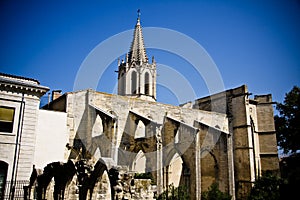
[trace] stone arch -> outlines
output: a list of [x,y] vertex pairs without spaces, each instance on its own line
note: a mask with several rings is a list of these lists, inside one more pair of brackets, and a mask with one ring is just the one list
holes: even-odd
[[107,165],[103,159],[99,159],[96,164],[95,163],[94,169],[91,174],[89,179],[86,182],[88,190],[87,195],[87,199],[110,199],[111,184],[109,179]]
[[177,155],[178,153],[174,147],[170,147],[164,152],[166,152],[164,156],[164,164],[165,166],[169,165],[176,153]]
[[168,171],[168,183],[169,185],[173,185],[174,187],[178,187],[180,183],[180,180],[182,176],[183,170],[183,160],[179,154],[177,153],[175,153],[169,164]]
[[[38,176],[37,177],[37,188],[36,190],[37,194],[37,198],[38,200],[45,199],[49,199],[53,197],[53,193],[54,189],[53,185],[54,179],[54,172],[53,167],[54,169],[54,163],[49,163],[44,169],[42,174]],[[52,190],[51,191],[51,192],[48,191]]]
[[75,173],[75,167],[74,163],[70,160],[66,163],[58,162],[54,162],[47,165],[44,169],[43,173],[37,177],[37,199],[59,199],[64,198],[65,189],[67,184],[71,181]]
[[[83,199],[110,199],[110,183],[109,178],[107,172],[107,165],[103,159],[99,159],[93,167],[92,166],[93,170],[89,172],[90,175],[87,174],[87,169],[91,169],[91,166],[83,161],[77,161],[75,165],[76,165],[76,174],[72,177],[68,183],[65,188],[65,192],[64,199],[80,200]],[[103,187],[103,183],[108,183],[108,187],[104,189]],[[106,176],[102,175],[106,172]],[[103,178],[103,177],[105,176],[105,182]]]
[[133,70],[131,73],[131,94],[136,94],[138,93],[137,88],[138,88],[137,85],[138,87],[137,82],[137,72]]
[[109,177],[108,172],[106,169],[98,178],[94,186],[90,192],[90,199],[97,200],[107,199],[111,199],[111,186]]
[[145,173],[146,169],[146,157],[143,151],[141,149],[137,154],[135,158],[132,163],[131,170],[138,173]]
[[187,168],[188,164],[185,161],[185,160],[184,156],[179,154],[179,153],[174,146],[173,148],[171,148],[167,155],[164,159],[164,165],[167,167],[164,167],[164,186],[166,189],[169,185],[173,185],[174,187],[178,187],[181,185],[186,186],[184,187],[189,187],[189,181],[186,175],[190,175],[190,171],[188,167]]
[[90,145],[88,148],[88,153],[94,160],[96,163],[98,159],[102,157],[108,157],[112,156],[112,144],[115,144],[116,140],[116,138],[117,120],[113,117],[117,115],[113,111],[109,111],[101,110],[98,108],[96,108],[97,112],[92,121],[93,126],[92,129],[92,137]]
[[205,156],[201,157],[201,187],[202,191],[204,191],[208,189],[212,183],[217,182],[219,178],[219,165],[216,157],[213,151],[207,150],[205,149],[201,151],[201,154],[205,154]]

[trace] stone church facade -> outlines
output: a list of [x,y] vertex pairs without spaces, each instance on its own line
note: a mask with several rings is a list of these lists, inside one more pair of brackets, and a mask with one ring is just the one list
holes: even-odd
[[265,171],[279,172],[279,167],[271,95],[258,95],[251,99],[246,85],[199,99],[192,102],[177,106],[156,102],[156,64],[153,57],[150,64],[144,45],[142,30],[138,16],[130,49],[124,60],[118,62],[118,94],[108,94],[89,89],[65,93],[48,104],[43,109],[59,112],[66,113],[66,125],[68,136],[68,141],[65,146],[64,159],[56,162],[50,162],[42,169],[33,169],[26,193],[27,198],[46,199],[154,199],[161,195],[171,192],[171,187],[180,189],[190,199],[201,199],[201,193],[208,190],[212,183],[217,183],[220,190],[231,195],[233,199],[244,199],[249,193],[254,181]]

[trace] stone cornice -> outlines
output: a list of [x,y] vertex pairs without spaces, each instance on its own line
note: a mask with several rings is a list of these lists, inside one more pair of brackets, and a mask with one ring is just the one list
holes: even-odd
[[40,85],[40,83],[36,80],[28,78],[11,75],[0,73],[0,86],[1,90],[14,92],[23,93],[34,93],[38,96],[41,96],[45,94],[49,89],[48,87]]

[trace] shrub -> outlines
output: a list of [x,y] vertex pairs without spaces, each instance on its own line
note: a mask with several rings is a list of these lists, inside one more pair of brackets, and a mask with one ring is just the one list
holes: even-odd
[[206,200],[231,200],[232,197],[230,195],[219,190],[218,185],[217,183],[213,183],[209,188],[209,190],[204,192],[202,192],[202,194],[201,199]]

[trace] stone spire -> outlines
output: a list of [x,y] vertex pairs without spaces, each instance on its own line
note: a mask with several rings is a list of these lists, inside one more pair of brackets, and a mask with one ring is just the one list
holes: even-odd
[[132,43],[130,48],[129,55],[128,59],[129,63],[133,61],[135,61],[141,63],[147,63],[148,61],[148,57],[147,57],[143,39],[142,28],[140,22],[140,10],[138,10],[138,15],[137,22],[135,26],[134,34]]
[[153,57],[152,59],[152,63],[150,63],[146,54],[146,50],[144,44],[142,29],[140,23],[140,12],[138,9],[138,13],[137,24],[136,22],[133,38],[131,45],[130,50],[126,55],[125,60],[118,61],[118,94],[120,95],[129,96],[146,100],[152,101],[156,101],[156,63]]

